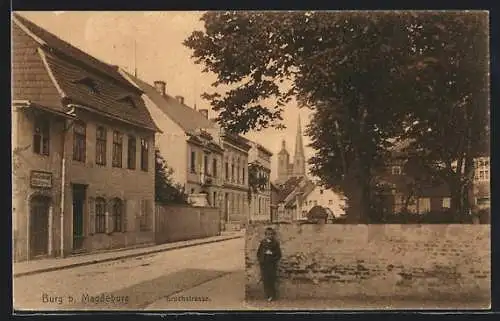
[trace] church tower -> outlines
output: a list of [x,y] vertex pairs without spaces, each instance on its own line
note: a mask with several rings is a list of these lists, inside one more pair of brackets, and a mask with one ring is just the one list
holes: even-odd
[[286,181],[289,177],[289,163],[290,157],[288,152],[286,149],[286,144],[284,139],[282,142],[282,147],[279,153],[278,154],[278,177],[277,181],[282,183]]
[[296,177],[301,177],[306,176],[305,163],[305,155],[303,143],[302,139],[302,135],[300,115],[299,114],[298,121],[297,131],[296,135],[295,150],[293,166],[293,173],[292,175]]

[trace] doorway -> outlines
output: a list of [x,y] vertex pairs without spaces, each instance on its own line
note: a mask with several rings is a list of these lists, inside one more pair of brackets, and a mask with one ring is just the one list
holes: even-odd
[[46,196],[35,196],[31,199],[30,206],[30,258],[45,256],[48,254],[49,233],[49,214],[51,199]]
[[77,251],[82,250],[83,246],[84,236],[84,206],[86,198],[86,185],[76,184],[72,185],[73,202],[72,207],[73,205],[73,251]]

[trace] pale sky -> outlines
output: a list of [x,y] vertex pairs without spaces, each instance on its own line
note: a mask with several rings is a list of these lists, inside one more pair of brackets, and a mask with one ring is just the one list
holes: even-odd
[[[95,57],[105,62],[116,65],[133,72],[135,60],[138,77],[151,84],[156,80],[166,81],[167,92],[173,96],[179,95],[184,96],[187,105],[192,106],[196,103],[198,109],[205,108],[210,109],[210,104],[199,97],[204,92],[214,92],[210,85],[216,79],[214,74],[202,73],[203,66],[195,64],[191,58],[191,50],[181,44],[194,30],[203,30],[203,24],[199,19],[203,13],[195,11],[186,12],[178,11],[164,12],[156,11],[152,12],[88,11],[48,11],[44,12],[19,12],[24,16],[48,31]],[[282,138],[286,140],[289,153],[293,156],[297,123],[299,112],[301,118],[303,132],[310,116],[310,111],[306,109],[299,109],[293,100],[285,109],[283,122],[288,128],[284,130],[266,129],[259,132],[250,132],[246,137],[261,144],[274,153],[272,160],[272,180],[277,177],[277,154],[281,147]],[[303,136],[307,159],[315,152],[306,145],[310,142],[307,136]],[[215,114],[209,110],[209,118]]]

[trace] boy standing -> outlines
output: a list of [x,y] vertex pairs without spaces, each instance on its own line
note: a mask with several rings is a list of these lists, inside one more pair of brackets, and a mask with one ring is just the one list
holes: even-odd
[[269,226],[265,231],[265,238],[261,241],[257,252],[257,256],[259,263],[265,293],[268,301],[273,301],[276,297],[276,290],[277,268],[278,263],[281,258],[281,251],[279,242],[275,239],[275,231]]

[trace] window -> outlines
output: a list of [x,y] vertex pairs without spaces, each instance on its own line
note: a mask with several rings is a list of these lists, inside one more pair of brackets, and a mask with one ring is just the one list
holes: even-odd
[[318,202],[316,201],[318,200],[314,200],[314,206],[316,206]]
[[195,173],[196,171],[196,155],[195,151],[191,151],[191,158],[190,169],[192,173]]
[[98,94],[99,92],[97,84],[94,80],[88,77],[84,77],[80,79],[75,82],[84,85],[88,89],[91,94]]
[[136,138],[133,136],[129,136],[128,139],[128,156],[127,161],[128,169],[135,169],[136,167]]
[[209,175],[209,160],[208,155],[204,155],[204,173],[205,175]]
[[225,163],[225,180],[228,181],[229,179],[229,165],[227,161]]
[[96,198],[95,203],[95,229],[96,233],[105,233],[106,229],[106,203],[105,199],[101,198]]
[[142,138],[141,139],[141,170],[146,171],[148,171],[148,157],[149,149],[148,142],[146,139]]
[[445,208],[450,208],[451,206],[451,198],[447,197],[446,197],[442,199],[442,207]]
[[329,200],[328,203],[329,205],[333,205],[333,200]]
[[419,198],[418,201],[418,213],[420,214],[425,213],[430,211],[430,198]]
[[489,160],[485,159],[480,159],[476,162],[475,175],[475,180],[480,181],[489,181],[490,177],[488,176],[490,175],[489,170]]
[[236,180],[239,185],[240,181],[240,166],[238,163],[236,170],[237,176]]
[[34,152],[41,155],[49,155],[50,128],[50,122],[48,119],[41,117],[36,117],[34,123],[34,133],[33,140],[34,138],[33,144]]
[[476,205],[481,206],[488,206],[490,203],[490,198],[488,197],[483,197],[481,198],[477,198],[476,201]]
[[112,166],[115,167],[121,168],[122,166],[122,157],[123,159],[122,152],[123,148],[122,142],[123,144],[123,134],[117,131],[113,131],[113,151]]
[[393,176],[394,175],[401,175],[402,171],[401,166],[392,166],[391,171]]
[[131,96],[126,96],[119,99],[117,100],[124,103],[133,108],[137,108],[137,107],[134,100]]
[[217,206],[217,192],[213,192],[213,201],[212,206],[215,207]]
[[73,160],[81,162],[85,162],[86,150],[86,124],[82,122],[76,122],[73,126],[73,133],[74,131],[73,140]]
[[245,179],[246,178],[245,175],[246,177],[245,172],[245,166],[243,161],[242,168],[242,184],[246,184]]
[[234,170],[235,172],[234,160],[233,158],[231,166],[231,177],[230,181],[233,182],[235,181],[234,177],[235,175]]
[[123,204],[121,200],[119,199],[115,199],[113,203],[113,219],[114,227],[113,231],[116,232],[120,232],[122,231],[123,221]]
[[320,194],[324,194],[322,193],[324,192],[321,188],[320,193]]
[[107,139],[106,138],[107,132],[105,128],[101,126],[97,127],[96,136],[96,164],[101,165],[106,165],[106,143]]
[[217,160],[215,157],[212,162],[212,173],[213,177],[217,177]]

